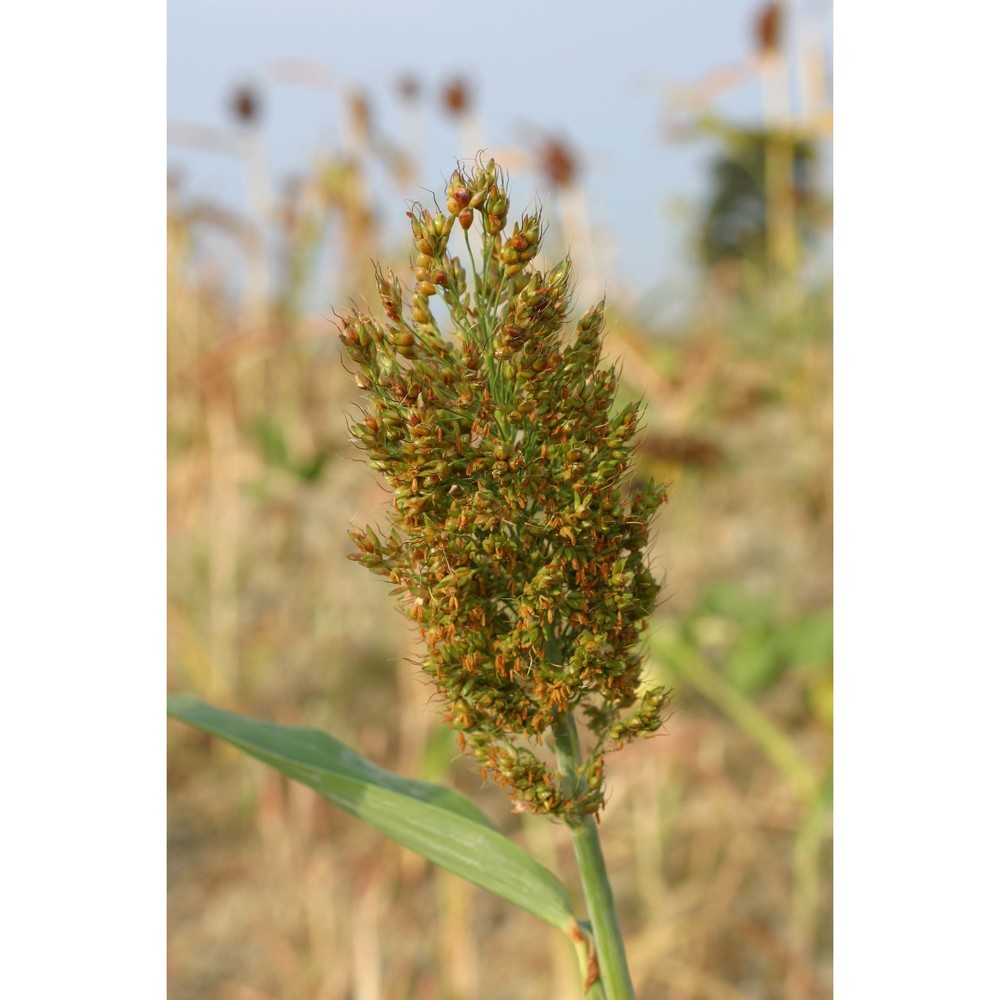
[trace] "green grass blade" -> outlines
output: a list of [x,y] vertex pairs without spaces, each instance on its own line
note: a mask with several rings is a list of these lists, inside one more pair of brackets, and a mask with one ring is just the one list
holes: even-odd
[[576,926],[564,884],[523,849],[501,834],[471,801],[443,786],[402,778],[376,766],[328,734],[314,729],[279,725],[214,708],[188,695],[170,695],[167,714],[228,742],[314,790],[327,799],[427,859],[500,896],[565,932]]

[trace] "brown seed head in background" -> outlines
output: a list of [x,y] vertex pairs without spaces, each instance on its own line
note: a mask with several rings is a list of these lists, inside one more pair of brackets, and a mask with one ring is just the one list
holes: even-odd
[[579,164],[578,157],[571,150],[567,144],[552,136],[548,136],[542,142],[537,151],[540,168],[550,181],[558,188],[564,188],[570,186],[579,174]]
[[444,85],[442,92],[442,103],[445,111],[454,116],[458,116],[468,111],[471,105],[471,88],[467,80],[459,76]]
[[415,101],[421,96],[421,85],[419,80],[413,73],[405,73],[398,78],[396,82],[396,89],[404,101],[411,102]]
[[230,100],[229,109],[232,114],[241,125],[253,125],[259,122],[262,112],[262,103],[257,89],[251,85],[242,85],[234,89]]
[[777,52],[782,42],[784,27],[784,12],[783,5],[775,0],[766,4],[757,17],[754,26],[754,33],[759,52],[763,55],[773,54]]

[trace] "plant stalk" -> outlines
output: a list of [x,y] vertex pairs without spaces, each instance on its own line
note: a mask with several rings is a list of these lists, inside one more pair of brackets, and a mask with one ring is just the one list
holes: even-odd
[[[569,826],[593,933],[600,972],[600,980],[608,1000],[637,1000],[629,973],[623,940],[594,817],[589,815],[582,820]],[[561,715],[553,728],[557,758],[563,778],[575,787],[582,779],[581,770],[582,758],[576,726],[571,710]]]

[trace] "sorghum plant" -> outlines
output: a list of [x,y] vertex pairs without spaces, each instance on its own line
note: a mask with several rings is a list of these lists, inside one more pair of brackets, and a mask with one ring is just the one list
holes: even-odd
[[[533,268],[544,232],[539,212],[523,215],[507,233],[509,202],[505,178],[492,161],[453,173],[446,192],[447,211],[410,211],[415,257],[409,307],[404,311],[402,284],[391,271],[375,271],[384,320],[357,310],[342,320],[342,338],[366,402],[352,434],[394,491],[388,530],[353,530],[357,560],[390,581],[427,644],[422,666],[438,691],[462,749],[511,794],[515,807],[565,822],[571,833],[591,924],[576,919],[569,894],[559,879],[497,830],[474,804],[446,788],[392,775],[360,757],[330,734],[243,718],[181,694],[170,697],[169,713],[252,754],[433,861],[531,912],[566,933],[576,950],[589,999],[634,1000],[633,990],[595,821],[604,801],[605,753],[658,729],[667,696],[663,688],[642,688],[638,644],[658,591],[644,554],[651,517],[665,497],[660,486],[630,482],[628,461],[640,418],[637,404],[614,408],[618,373],[601,359],[603,303],[587,310],[568,337],[563,331],[570,310],[569,259],[546,271]],[[577,716],[588,734],[581,743]],[[441,332],[446,313],[453,330]]]
[[[427,645],[423,666],[447,706],[447,719],[482,770],[510,792],[516,808],[575,822],[603,806],[605,753],[659,727],[666,694],[661,687],[640,692],[641,658],[636,646],[659,590],[644,557],[651,517],[665,496],[652,481],[634,490],[628,487],[630,450],[639,424],[638,403],[615,409],[617,370],[602,363],[603,302],[585,312],[569,338],[562,336],[570,306],[570,259],[545,272],[532,268],[544,235],[540,214],[526,214],[507,232],[509,201],[504,177],[492,160],[467,172],[456,168],[447,184],[447,210],[434,214],[417,206],[409,213],[416,256],[408,317],[400,281],[391,271],[376,274],[384,321],[357,310],[342,321],[342,338],[368,406],[352,431],[371,462],[394,490],[389,531],[381,536],[372,526],[353,532],[359,562],[391,581]],[[561,733],[576,708],[586,723],[590,744],[570,772],[537,751],[547,733],[561,754]],[[444,303],[454,334],[446,338],[430,304],[435,297]],[[469,240],[478,213],[480,247]],[[471,277],[454,245],[466,250]]]
[[[447,706],[446,717],[484,774],[508,789],[517,809],[547,814],[570,825],[592,916],[601,970],[615,997],[633,995],[593,818],[603,804],[605,752],[658,729],[667,694],[661,687],[640,692],[641,660],[636,646],[659,590],[644,556],[650,519],[666,495],[654,482],[628,489],[630,452],[640,419],[638,404],[615,409],[617,372],[602,362],[603,302],[586,311],[568,339],[562,334],[571,305],[569,257],[547,272],[533,267],[544,234],[540,213],[526,214],[507,231],[510,200],[505,179],[492,160],[451,174],[444,212],[415,207],[409,214],[416,257],[407,318],[400,281],[391,271],[375,270],[384,321],[355,309],[343,322],[341,337],[368,403],[352,434],[394,491],[389,531],[381,535],[371,526],[353,532],[359,562],[389,579],[427,644],[423,667]],[[453,328],[446,338],[430,303],[440,300]],[[590,735],[581,748],[574,715],[578,710]],[[478,214],[479,247],[469,238]],[[552,751],[548,758],[538,751],[546,739]],[[472,278],[461,259],[463,244]]]

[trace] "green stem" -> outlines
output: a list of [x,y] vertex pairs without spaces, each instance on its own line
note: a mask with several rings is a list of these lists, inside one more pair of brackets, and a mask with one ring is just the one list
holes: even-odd
[[[588,814],[583,820],[569,826],[593,931],[602,984],[608,1000],[636,1000],[628,968],[623,940],[594,817]],[[582,759],[577,731],[572,711],[562,713],[553,729],[557,759],[565,782],[575,789],[582,779],[581,772]]]

